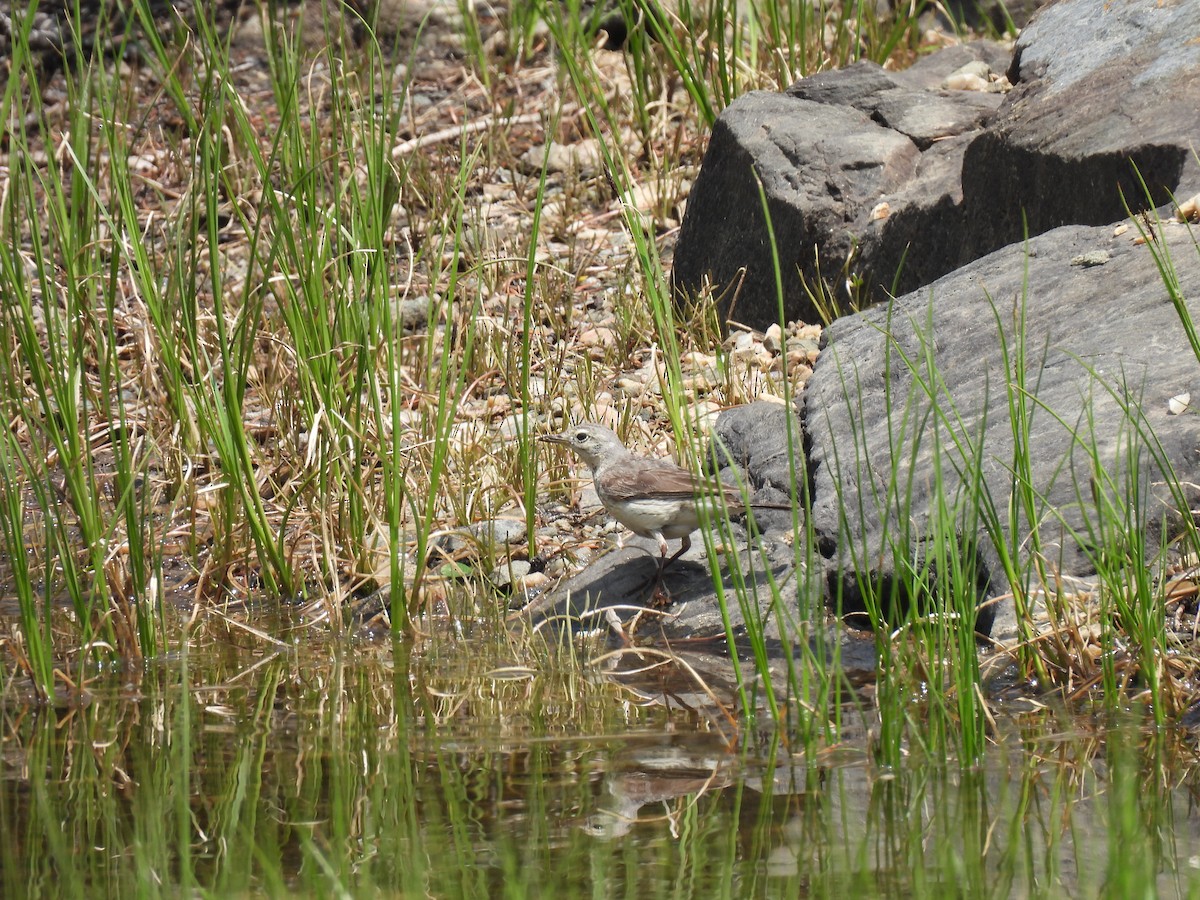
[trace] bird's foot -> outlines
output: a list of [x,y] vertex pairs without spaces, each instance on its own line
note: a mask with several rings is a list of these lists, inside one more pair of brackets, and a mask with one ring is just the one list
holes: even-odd
[[659,610],[664,609],[674,601],[664,582],[661,571],[654,581],[652,591],[646,603],[649,608]]

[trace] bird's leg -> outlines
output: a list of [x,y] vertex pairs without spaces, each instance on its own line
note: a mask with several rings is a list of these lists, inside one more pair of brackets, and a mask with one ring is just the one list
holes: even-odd
[[651,600],[656,605],[669,603],[671,599],[669,594],[666,590],[663,582],[664,572],[667,567],[690,549],[691,545],[690,535],[686,535],[682,539],[680,548],[676,553],[668,558],[667,553],[668,548],[666,538],[659,535],[660,549],[660,559],[654,582],[654,587]]
[[660,552],[656,573],[652,585],[652,591],[649,602],[653,606],[665,605],[670,599],[663,586],[663,573],[666,566],[669,561],[667,557],[668,543],[663,534],[657,533]]
[[[681,540],[681,545],[678,551],[668,559],[663,562],[661,568],[665,569],[667,565],[671,564],[690,549],[691,545],[690,535],[685,535]],[[665,558],[665,539],[663,540],[662,554]]]
[[657,533],[660,552],[660,570],[664,565],[663,560],[665,560],[668,548],[668,543],[666,538],[661,533]]

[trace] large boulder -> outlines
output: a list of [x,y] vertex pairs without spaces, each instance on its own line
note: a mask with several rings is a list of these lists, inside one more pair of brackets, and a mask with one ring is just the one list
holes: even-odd
[[[828,314],[828,302],[868,304],[914,289],[992,250],[1065,224],[1112,224],[1133,208],[1156,207],[1200,189],[1200,169],[1193,149],[1200,146],[1200,45],[1180,36],[1200,34],[1200,3],[1060,0],[1040,11],[1021,35],[1011,60],[995,44],[972,44],[935,54],[906,72],[892,73],[865,63],[802,80],[783,94],[750,95],[730,105],[716,125],[682,225],[672,273],[676,290],[685,299],[710,285],[725,317],[761,328],[779,319],[774,267],[758,184],[767,200],[781,263],[785,319],[813,321]],[[1005,95],[949,88],[971,84],[971,78],[945,78],[970,53],[995,72],[1005,71],[1014,88]]]
[[1124,219],[1128,210],[1167,204],[1173,195],[1189,196],[1200,188],[1200,165],[1195,157],[1200,138],[1200,2],[1147,3],[1128,0],[1099,4],[1086,0],[1062,0],[1041,11],[1020,37],[1008,75],[1013,87],[1000,113],[968,148],[963,161],[962,183],[971,255],[978,255],[1065,224],[1105,224]]
[[[832,592],[850,609],[859,603],[864,585],[886,592],[906,577],[897,571],[921,558],[934,518],[962,504],[950,530],[978,572],[979,600],[1007,594],[1013,587],[1040,589],[1043,574],[1053,587],[1091,580],[1099,561],[1144,566],[1181,534],[1180,510],[1192,509],[1200,482],[1200,419],[1189,404],[1200,401],[1200,366],[1159,268],[1169,257],[1180,296],[1187,299],[1191,316],[1200,318],[1200,250],[1190,226],[1170,223],[1154,228],[1155,240],[1144,244],[1135,228],[1069,226],[1002,249],[896,301],[834,323],[805,394],[804,428],[809,443],[808,466],[813,482],[812,529],[830,558]],[[1010,585],[999,562],[996,541],[1009,548],[1025,585]],[[1032,509],[1019,503],[1020,496],[1033,497]],[[990,523],[979,511],[990,509],[997,515]],[[988,631],[993,606],[980,627]]]
[[[963,225],[960,174],[965,147],[1002,104],[999,92],[941,89],[948,76],[972,62],[985,71],[1006,69],[1009,55],[996,44],[983,42],[944,51],[901,73],[888,72],[868,61],[803,80],[782,93],[754,92],[738,99],[719,116],[688,204],[674,257],[673,282],[681,297],[712,288],[724,318],[763,328],[779,319],[775,273],[764,199],[781,267],[785,318],[816,322],[852,299],[840,287],[852,280],[864,282],[865,297],[875,298],[891,288],[913,288],[959,265]],[[838,285],[829,297],[822,297],[820,285]]]

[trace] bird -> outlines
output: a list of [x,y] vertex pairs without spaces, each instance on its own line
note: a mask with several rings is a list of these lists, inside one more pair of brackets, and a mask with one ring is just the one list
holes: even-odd
[[[561,433],[541,436],[542,441],[569,447],[590,467],[597,496],[609,514],[636,534],[657,541],[660,553],[657,577],[660,581],[665,568],[690,549],[692,533],[713,515],[723,502],[732,515],[744,512],[747,506],[740,491],[731,485],[718,484],[706,489],[690,471],[666,460],[637,456],[628,450],[612,430],[602,425],[588,422],[580,424]],[[792,510],[790,504],[750,502],[749,507]],[[668,559],[668,540],[681,539],[680,549]]]

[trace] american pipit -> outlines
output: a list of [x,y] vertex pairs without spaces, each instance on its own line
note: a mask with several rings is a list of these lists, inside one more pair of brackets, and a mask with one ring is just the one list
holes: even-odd
[[[744,512],[746,507],[741,494],[734,486],[720,485],[721,499],[707,493],[692,473],[668,461],[632,455],[611,429],[595,423],[583,423],[560,434],[543,436],[541,440],[569,447],[590,467],[596,492],[605,509],[616,519],[638,535],[654,539],[659,543],[660,555],[658,574],[691,547],[690,534],[714,514],[722,499],[732,515]],[[788,504],[751,502],[751,508],[792,509]],[[681,548],[671,557],[667,557],[668,539],[682,539]]]

